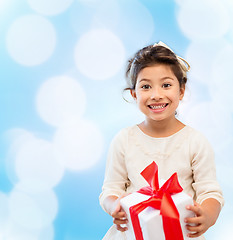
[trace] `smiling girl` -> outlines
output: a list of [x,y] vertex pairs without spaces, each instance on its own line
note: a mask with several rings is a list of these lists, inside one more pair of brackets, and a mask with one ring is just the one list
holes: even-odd
[[124,232],[128,229],[120,225],[128,222],[126,215],[120,205],[119,200],[127,194],[138,190],[148,184],[139,173],[154,160],[159,168],[159,178],[167,180],[174,172],[177,172],[179,181],[185,192],[193,197],[194,201],[194,206],[187,206],[187,208],[195,213],[196,217],[185,219],[189,232],[189,237],[195,239],[205,239],[203,235],[216,221],[220,212],[223,202],[222,192],[216,179],[214,156],[213,150],[207,140],[201,133],[179,121],[176,117],[176,110],[185,93],[185,87],[187,80],[187,73],[189,66],[185,60],[175,55],[173,51],[164,44],[160,43],[146,47],[138,51],[132,59],[130,59],[127,68],[126,75],[128,82],[128,87],[124,90],[129,90],[139,109],[145,116],[145,120],[139,124],[123,129],[116,135],[111,144],[107,160],[105,178],[100,199],[100,204],[107,213],[113,217],[114,224],[110,229],[103,239],[106,240],[119,240],[127,239]]

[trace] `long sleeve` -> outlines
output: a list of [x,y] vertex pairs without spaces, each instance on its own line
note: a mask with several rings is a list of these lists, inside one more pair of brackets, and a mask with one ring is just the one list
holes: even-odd
[[124,193],[127,185],[129,181],[128,179],[128,175],[125,162],[125,152],[127,148],[127,132],[126,130],[122,130],[113,140],[110,146],[108,154],[105,173],[105,177],[102,189],[102,191],[99,198],[100,202],[100,204],[104,210],[105,210],[103,206],[103,202],[106,197],[111,195],[118,196],[118,197]]
[[193,176],[194,181],[192,185],[195,191],[196,199],[197,203],[201,203],[208,198],[213,198],[220,202],[221,206],[223,206],[224,202],[221,189],[217,181],[216,176],[216,171],[214,157],[214,152],[207,139],[200,133],[196,131],[192,138],[192,145],[190,146],[192,163],[191,161]]

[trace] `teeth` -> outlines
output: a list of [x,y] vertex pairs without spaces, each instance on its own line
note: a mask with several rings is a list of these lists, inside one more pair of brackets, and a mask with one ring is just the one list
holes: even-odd
[[153,105],[150,105],[150,108],[155,109],[161,109],[165,107],[166,105],[167,104],[163,104],[161,105],[155,105],[157,106]]

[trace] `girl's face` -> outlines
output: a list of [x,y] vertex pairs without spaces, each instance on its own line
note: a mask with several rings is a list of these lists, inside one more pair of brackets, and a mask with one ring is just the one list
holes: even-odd
[[136,83],[135,90],[131,90],[131,94],[136,101],[138,106],[142,113],[144,113],[148,121],[160,121],[175,118],[175,112],[179,104],[179,101],[183,98],[185,90],[185,86],[181,87],[178,80],[168,65],[158,64],[143,69],[139,72]]

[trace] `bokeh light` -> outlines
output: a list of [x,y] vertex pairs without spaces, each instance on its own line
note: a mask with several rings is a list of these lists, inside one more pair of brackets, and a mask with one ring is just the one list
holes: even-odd
[[85,34],[79,39],[77,44],[75,48],[75,59],[76,65],[79,71],[84,75],[91,79],[98,80],[104,80],[109,78],[113,76],[120,70],[123,65],[125,57],[125,52],[124,47],[122,43],[118,37],[111,32],[105,29],[95,29]]
[[49,189],[55,187],[59,183],[63,176],[64,169],[61,165],[55,158],[53,152],[52,144],[50,142],[40,139],[32,138],[30,142],[25,142],[21,147],[16,154],[15,166],[15,170],[19,180],[22,186],[31,191],[40,191],[45,189]]
[[218,89],[224,87],[228,86],[228,88],[232,89],[233,83],[232,84],[233,73],[231,68],[232,68],[233,61],[232,57],[233,53],[233,45],[229,44],[224,44],[224,47],[220,49],[222,50],[218,52],[217,52],[214,57],[214,61],[212,69],[213,80],[215,85]]
[[52,225],[48,226],[48,227],[41,230],[39,235],[38,240],[53,240],[54,238],[54,227]]
[[[147,7],[139,1],[138,0],[130,1],[125,1],[121,0],[120,3],[120,15],[118,25],[118,33],[121,38],[130,43],[128,46],[130,50],[130,45],[134,48],[134,52],[133,53],[140,48],[141,48],[148,44],[152,44],[151,43],[152,40],[154,43],[154,39],[151,39],[152,36],[156,28],[151,11],[149,11]],[[134,10],[135,11],[130,11],[132,10],[132,5]]]
[[191,40],[196,39],[204,39],[219,38],[223,36],[228,31],[229,27],[229,14],[226,8],[222,2],[217,0],[188,0],[183,2],[181,5],[178,14],[178,22],[181,29],[186,36]]
[[14,222],[12,221],[8,221],[4,232],[2,232],[2,239],[10,240],[36,240],[38,239],[38,235],[37,231],[31,231],[22,227],[23,226],[18,225]]
[[102,154],[104,145],[103,144],[103,138],[102,134],[98,128],[94,123],[88,121],[80,120],[74,120],[57,129],[54,138],[54,151],[58,160],[63,163],[65,167],[71,170],[84,170],[91,167],[95,165],[100,158]]
[[[186,120],[189,124],[190,125],[196,129],[197,129],[207,136],[207,137],[214,147],[217,147],[223,140],[220,141],[220,139],[228,139],[230,136],[232,128],[232,124],[231,114],[228,113],[223,107],[222,109],[222,104],[217,101],[215,102],[202,102],[192,107],[189,112],[186,116]],[[222,123],[222,119],[224,119],[224,124],[220,124]],[[215,131],[212,130],[214,129]]]
[[30,132],[24,129],[16,128],[12,129],[10,129],[5,133],[6,137],[7,138],[9,143],[9,147],[6,159],[6,173],[10,181],[14,184],[16,184],[19,180],[15,170],[15,163],[17,154],[20,150],[22,146],[26,143],[26,144],[31,141],[34,137],[33,133]]
[[85,1],[76,1],[76,3],[72,5],[72,7],[70,10],[70,19],[71,25],[74,31],[81,36],[81,34],[85,34],[87,31],[87,29],[104,29],[113,31],[116,33],[118,26],[119,28],[120,14],[120,7],[118,1],[113,0],[89,1],[83,0]]
[[33,0],[27,0],[32,9],[41,14],[48,15],[56,15],[61,13],[70,7],[70,6],[74,0],[65,0],[67,1],[61,0],[39,0],[41,1]]
[[0,0],[0,11],[3,6],[4,8],[4,6],[6,2],[6,0]]
[[[0,193],[0,233],[4,231],[6,224],[6,222],[8,218],[9,212],[8,203],[8,199],[7,195],[1,192]],[[0,236],[1,238],[1,234]]]
[[6,223],[5,231],[1,232],[2,239],[7,240],[52,240],[54,239],[54,235],[51,227],[47,227],[42,229],[36,230],[32,230],[27,228],[21,227],[23,226],[16,223],[16,222],[11,219],[12,220],[8,220]]
[[192,67],[189,75],[189,79],[193,80],[194,79],[200,81],[200,82],[209,86],[213,85],[213,78],[211,73],[212,73],[214,61],[216,57],[217,54],[223,50],[227,44],[227,41],[223,38],[216,38],[218,39],[199,41],[192,41],[190,45],[188,47],[186,53],[186,57],[189,61],[189,62]]
[[97,6],[97,5],[101,4],[102,0],[76,0],[79,2],[85,5],[90,6]]
[[120,9],[120,5],[118,1],[113,1],[103,0],[99,2],[97,7],[94,9],[96,10],[93,15],[91,19],[92,20],[91,23],[93,28],[99,28],[104,27],[108,29],[117,29],[120,19],[120,13],[121,13]]
[[51,225],[57,214],[58,209],[58,205],[57,198],[53,191],[51,190],[45,192],[37,193],[26,193],[25,191],[21,191],[17,185],[10,194],[9,199],[9,218],[16,222],[19,226],[20,225],[25,228],[31,230],[39,230]]
[[46,19],[41,16],[30,14],[32,15],[27,15],[20,17],[13,22],[8,31],[6,39],[7,47],[9,53],[14,60],[20,64],[30,66],[38,65],[46,61],[52,54],[55,48],[56,44],[56,33],[54,28],[52,24]]
[[60,76],[54,77],[49,79],[42,84],[39,90],[37,95],[36,102],[37,110],[41,118],[48,123],[54,126],[59,126],[63,124],[73,118],[81,117],[86,109],[86,95],[84,90],[80,84],[74,79],[70,77],[66,76]]

